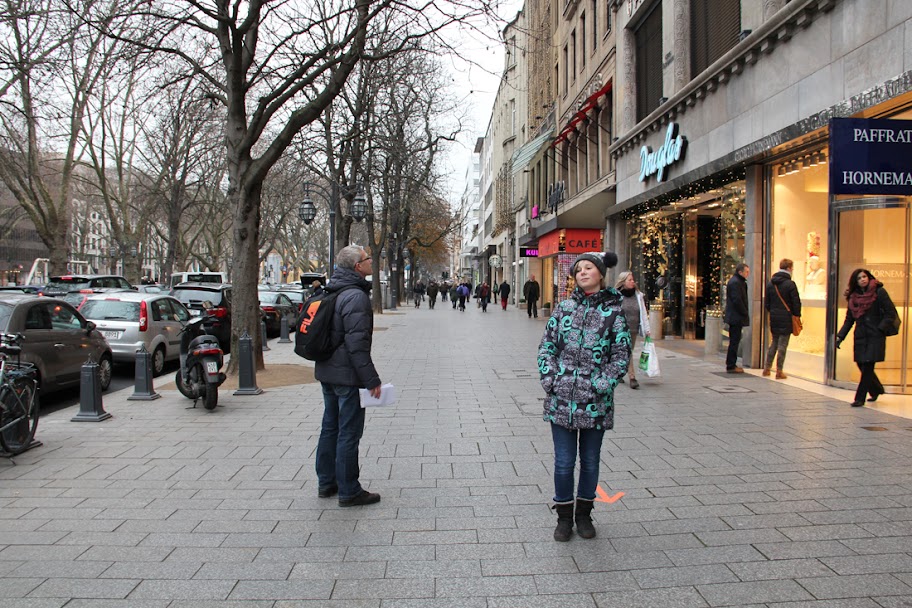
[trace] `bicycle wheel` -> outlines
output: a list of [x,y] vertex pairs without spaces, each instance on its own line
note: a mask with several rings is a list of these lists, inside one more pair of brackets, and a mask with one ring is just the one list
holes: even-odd
[[39,407],[36,382],[29,378],[17,378],[1,389],[0,396],[0,401],[3,405],[0,409],[0,446],[5,451],[11,454],[20,454],[30,446],[36,432],[39,415]]

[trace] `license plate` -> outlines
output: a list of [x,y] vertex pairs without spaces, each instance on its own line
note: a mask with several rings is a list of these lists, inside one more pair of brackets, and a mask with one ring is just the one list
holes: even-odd
[[207,362],[206,363],[206,367],[207,373],[213,374],[218,372],[218,366],[217,362],[213,361],[209,361]]
[[120,336],[121,332],[117,331],[101,331],[102,335],[106,338],[114,339],[118,339]]
[[201,314],[201,310],[191,309],[189,311],[191,316],[200,316]]

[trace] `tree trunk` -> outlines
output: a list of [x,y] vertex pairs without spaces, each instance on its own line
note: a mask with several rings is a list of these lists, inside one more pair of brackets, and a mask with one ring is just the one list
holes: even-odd
[[55,276],[69,273],[68,262],[69,243],[68,240],[69,234],[68,223],[65,218],[64,222],[60,225],[60,229],[53,232],[47,238],[43,239],[49,250],[49,271],[50,275]]
[[[262,183],[247,184],[239,180],[236,187],[229,194],[230,208],[235,209],[233,228],[234,256],[233,260],[232,319],[231,353],[238,353],[238,340],[245,333],[251,337],[256,366],[258,370],[264,369],[264,359],[261,347],[260,330],[261,320],[257,284],[259,268],[259,258],[258,251],[260,216],[259,212],[262,189]],[[238,367],[237,357],[231,356],[227,373],[232,374],[237,373]]]

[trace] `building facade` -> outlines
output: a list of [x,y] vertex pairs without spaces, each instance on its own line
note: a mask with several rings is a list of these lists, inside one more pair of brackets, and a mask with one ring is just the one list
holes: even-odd
[[[898,392],[912,392],[912,332],[908,331],[912,241],[912,188],[835,188],[834,160],[851,158],[852,143],[833,139],[842,119],[912,120],[912,3],[903,1],[823,0],[625,0],[614,4],[619,39],[617,86],[618,133],[610,149],[617,170],[617,200],[606,208],[606,244],[622,253],[622,264],[630,267],[662,316],[659,329],[668,337],[724,344],[725,332],[718,317],[724,300],[724,286],[739,261],[750,264],[751,325],[742,342],[745,365],[758,367],[769,340],[763,289],[783,258],[794,259],[794,276],[803,300],[804,331],[790,342],[787,368],[791,375],[822,383],[848,387],[859,379],[850,348],[835,350],[834,337],[846,313],[845,289],[851,271],[867,267],[888,289],[904,321],[899,336],[888,340],[886,363],[877,366],[883,382]],[[912,154],[899,154],[899,176],[912,169]],[[886,123],[899,131],[904,123]]]

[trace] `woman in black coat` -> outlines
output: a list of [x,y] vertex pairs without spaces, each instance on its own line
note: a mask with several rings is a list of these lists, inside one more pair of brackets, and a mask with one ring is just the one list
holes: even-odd
[[870,394],[870,401],[875,401],[885,391],[874,370],[875,364],[885,360],[887,331],[894,327],[898,318],[896,309],[888,293],[867,269],[856,269],[850,277],[845,295],[848,302],[848,310],[842,327],[837,334],[836,347],[839,348],[854,324],[854,360],[862,373],[852,407],[863,406],[866,395]]

